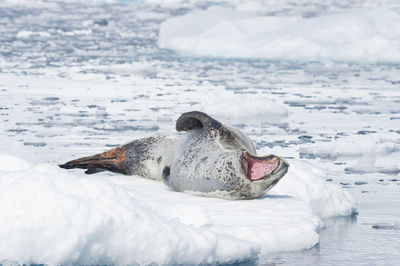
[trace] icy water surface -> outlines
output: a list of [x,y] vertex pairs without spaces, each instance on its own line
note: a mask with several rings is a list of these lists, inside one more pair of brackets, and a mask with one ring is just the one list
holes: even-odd
[[[329,176],[328,181],[339,184],[353,195],[359,206],[359,216],[325,220],[325,228],[320,234],[320,245],[303,252],[274,254],[260,259],[259,264],[373,265],[395,265],[399,263],[400,233],[400,64],[363,64],[355,62],[301,62],[180,57],[171,51],[158,49],[157,42],[159,24],[167,18],[183,14],[193,9],[204,9],[207,4],[179,5],[153,5],[142,3],[90,4],[55,2],[41,2],[37,4],[13,5],[3,2],[0,8],[0,143],[3,151],[33,162],[47,162],[58,164],[75,157],[92,154],[142,136],[173,131],[175,119],[186,110],[204,110],[240,128],[254,140],[260,153],[274,153],[290,159],[304,159],[327,170]],[[294,5],[275,7],[275,12],[291,14],[311,14],[328,11],[324,5],[298,6]],[[338,5],[336,9],[352,8]]]

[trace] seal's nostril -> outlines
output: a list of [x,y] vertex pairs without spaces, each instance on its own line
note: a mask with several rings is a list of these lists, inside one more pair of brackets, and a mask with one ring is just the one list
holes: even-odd
[[282,163],[284,167],[289,168],[289,164],[286,160],[282,159]]

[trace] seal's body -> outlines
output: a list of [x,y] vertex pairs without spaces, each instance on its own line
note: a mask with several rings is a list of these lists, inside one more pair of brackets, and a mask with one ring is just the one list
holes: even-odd
[[82,168],[87,169],[86,173],[90,174],[105,170],[131,175],[136,175],[156,180],[163,180],[165,184],[173,190],[185,192],[198,195],[236,199],[256,198],[274,186],[286,173],[289,165],[282,159],[274,155],[259,157],[255,156],[256,152],[254,145],[247,136],[237,129],[225,125],[205,114],[200,112],[185,113],[177,120],[176,127],[177,131],[186,131],[185,135],[155,136],[136,140],[109,151],[100,154],[71,161],[59,166],[63,168]]

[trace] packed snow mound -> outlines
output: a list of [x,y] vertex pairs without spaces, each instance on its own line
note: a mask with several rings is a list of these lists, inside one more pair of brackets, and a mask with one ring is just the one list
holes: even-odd
[[112,264],[123,265],[137,263],[141,265],[153,263],[165,264],[170,263],[205,263],[215,261],[235,261],[251,256],[253,251],[250,243],[234,241],[228,236],[214,233],[207,229],[197,229],[192,226],[185,226],[176,219],[168,219],[159,215],[141,201],[134,198],[130,191],[106,181],[80,177],[68,174],[48,165],[36,165],[28,170],[2,173],[0,177],[0,239],[0,263],[8,264],[12,262],[20,264],[27,263],[43,263],[52,265],[67,264]]
[[282,59],[295,60],[316,60],[321,61],[328,60],[374,62],[400,62],[400,15],[385,9],[361,10],[344,12],[335,14],[306,18],[294,16],[260,16],[252,12],[247,12],[224,8],[213,8],[203,11],[194,11],[179,17],[169,19],[162,23],[160,28],[158,44],[160,48],[172,49],[185,55],[200,56],[246,58]]
[[[309,248],[317,244],[319,239],[318,232],[321,226],[321,217],[348,215],[354,211],[354,202],[347,194],[332,184],[328,184],[318,177],[323,172],[305,171],[311,166],[300,161],[293,164],[287,177],[267,195],[259,199],[239,201],[197,197],[182,193],[171,191],[160,182],[129,176],[102,174],[88,176],[64,170],[49,164],[32,165],[24,169],[5,170],[4,165],[19,160],[26,166],[30,164],[20,159],[7,155],[1,155],[0,172],[0,264],[29,264],[33,263],[58,264],[151,264],[171,264],[227,263],[248,260],[256,260],[258,256],[277,251],[291,251]],[[321,212],[324,203],[329,211]]]
[[22,159],[6,154],[0,154],[0,171],[13,171],[24,170],[32,166],[31,165],[31,164]]
[[272,193],[280,195],[289,195],[302,200],[312,207],[314,213],[322,218],[326,218],[334,216],[348,216],[357,212],[352,197],[338,185],[326,182],[322,177],[326,176],[323,170],[307,162],[291,161],[291,168],[296,169],[280,181],[273,190]]

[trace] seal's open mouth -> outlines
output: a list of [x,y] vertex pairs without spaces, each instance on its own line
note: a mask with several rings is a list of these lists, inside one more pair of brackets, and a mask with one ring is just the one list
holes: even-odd
[[280,164],[278,156],[271,155],[264,157],[259,157],[251,155],[246,151],[243,151],[242,164],[247,177],[254,181],[262,179],[266,177],[272,173]]

